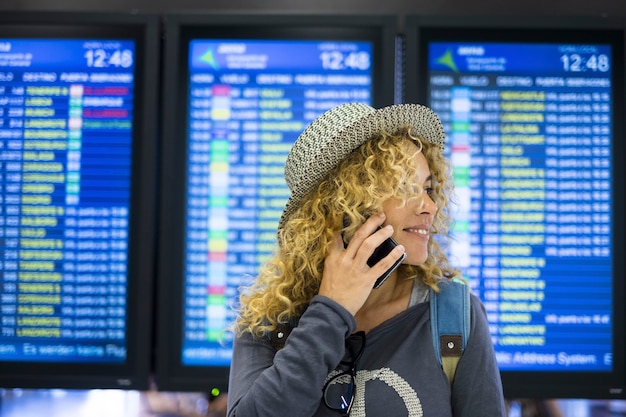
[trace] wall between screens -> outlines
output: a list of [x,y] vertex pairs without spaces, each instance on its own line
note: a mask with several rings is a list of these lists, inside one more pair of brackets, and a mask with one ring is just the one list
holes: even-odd
[[616,18],[626,17],[626,3],[621,0],[598,0],[594,1],[582,0],[561,1],[529,0],[522,2],[505,2],[497,0],[474,0],[469,2],[462,0],[433,1],[429,0],[389,0],[382,2],[378,0],[344,0],[340,2],[332,0],[323,0],[294,2],[289,0],[269,0],[261,2],[254,0],[179,0],[174,2],[170,0],[59,0],[51,2],[44,0],[3,0],[0,4],[0,10],[52,10],[75,11],[122,11],[135,10],[143,12],[162,12],[194,10],[240,12],[323,13],[395,13],[403,20],[404,14],[419,13],[431,14],[488,15],[539,16],[552,16],[556,17],[573,16],[607,17]]

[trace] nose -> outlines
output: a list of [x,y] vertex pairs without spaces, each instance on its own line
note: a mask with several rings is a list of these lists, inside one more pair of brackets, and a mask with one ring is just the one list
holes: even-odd
[[431,197],[427,192],[423,192],[423,198],[422,203],[419,208],[420,215],[421,214],[434,214],[438,211],[438,207]]

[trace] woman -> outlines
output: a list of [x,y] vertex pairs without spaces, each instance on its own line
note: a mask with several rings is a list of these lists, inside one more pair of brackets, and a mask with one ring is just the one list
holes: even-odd
[[[313,122],[297,139],[286,161],[285,177],[292,192],[278,225],[278,252],[263,268],[253,286],[242,294],[230,374],[228,416],[262,416],[504,416],[504,409],[501,383],[483,307],[477,297],[471,296],[471,333],[451,386],[435,357],[429,325],[429,289],[460,274],[449,266],[444,252],[452,187],[448,165],[442,155],[445,138],[440,120],[428,107],[412,104],[390,106],[377,110],[362,104],[349,103],[330,110]],[[391,237],[399,244],[380,261],[370,266],[368,260],[378,246]],[[377,279],[403,256],[407,256],[379,288],[373,288]]]

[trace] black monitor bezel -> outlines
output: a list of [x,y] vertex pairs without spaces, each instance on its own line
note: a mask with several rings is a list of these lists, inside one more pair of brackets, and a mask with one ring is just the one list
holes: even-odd
[[625,208],[624,193],[624,167],[617,159],[626,149],[622,140],[626,131],[624,123],[625,69],[624,62],[626,29],[622,21],[602,18],[549,18],[475,17],[470,19],[457,16],[432,16],[408,15],[405,21],[405,95],[407,101],[428,104],[428,41],[455,41],[563,43],[599,43],[610,44],[613,49],[613,161],[612,165],[613,191],[612,219],[613,223],[613,355],[614,368],[612,372],[554,372],[500,371],[506,398],[576,398],[605,399],[626,398],[626,313],[623,301],[626,297],[626,286],[623,279],[626,273],[622,254],[626,252],[624,222],[622,214]]
[[184,245],[186,186],[186,116],[188,64],[188,42],[192,39],[322,39],[371,40],[374,46],[373,95],[372,104],[377,107],[393,104],[395,100],[394,74],[396,70],[395,46],[397,30],[397,17],[387,15],[343,15],[210,14],[173,14],[164,16],[165,27],[163,129],[162,166],[163,178],[161,196],[162,214],[160,222],[158,279],[158,301],[159,307],[155,384],[161,390],[196,391],[209,392],[213,387],[223,392],[227,390],[229,366],[185,366],[181,363],[184,266]]
[[127,312],[126,321],[127,359],[125,364],[40,362],[0,362],[0,386],[6,388],[65,388],[69,389],[100,388],[123,389],[148,389],[150,385],[151,355],[152,347],[153,285],[155,247],[156,211],[158,130],[157,115],[160,45],[160,20],[158,15],[130,13],[44,12],[29,12],[17,11],[0,13],[0,35],[8,38],[113,39],[130,39],[136,42],[135,94],[134,99],[131,189],[127,275]]

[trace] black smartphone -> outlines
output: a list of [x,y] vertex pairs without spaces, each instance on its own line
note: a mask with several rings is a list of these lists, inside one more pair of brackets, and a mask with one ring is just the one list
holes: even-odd
[[[375,250],[367,262],[368,266],[372,267],[382,259],[388,255],[398,244],[393,238],[389,237],[379,246]],[[403,253],[401,257],[382,275],[376,280],[373,288],[376,289],[380,287],[386,280],[395,269],[403,262],[406,257],[406,253]],[[380,225],[378,228],[379,229],[383,228]]]

